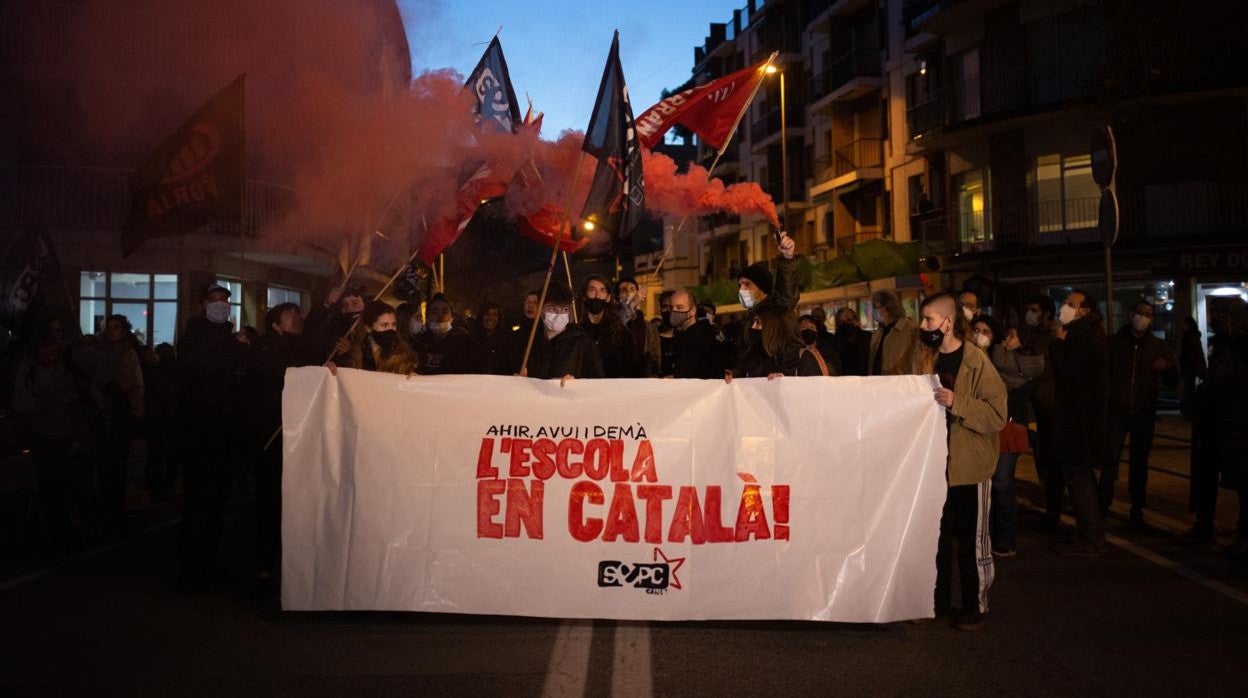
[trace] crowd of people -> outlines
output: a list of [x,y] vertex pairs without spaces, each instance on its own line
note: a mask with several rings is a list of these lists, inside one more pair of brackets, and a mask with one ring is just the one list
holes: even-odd
[[68,463],[89,453],[98,485],[98,521],[114,529],[124,522],[127,466],[134,437],[147,438],[146,486],[155,498],[168,498],[175,478],[183,483],[178,583],[187,590],[210,588],[220,578],[219,551],[226,502],[240,462],[250,471],[257,501],[256,557],[258,581],[273,583],[280,558],[281,496],[281,396],[286,368],[319,364],[406,375],[493,374],[545,379],[650,378],[714,379],[843,376],[934,375],[933,398],[946,412],[948,433],[947,496],[940,527],[935,604],[938,614],[953,613],[952,578],[956,569],[962,590],[958,627],[971,630],[982,625],[996,558],[1017,553],[1018,506],[1013,483],[1020,453],[1033,451],[1045,499],[1044,526],[1056,530],[1068,497],[1077,523],[1074,539],[1057,545],[1062,554],[1095,558],[1105,550],[1104,527],[1125,442],[1130,443],[1127,473],[1131,526],[1146,528],[1148,464],[1161,386],[1184,384],[1184,410],[1193,417],[1193,491],[1196,525],[1181,540],[1211,542],[1219,485],[1239,491],[1239,539],[1229,552],[1243,557],[1248,546],[1248,462],[1231,440],[1248,426],[1248,411],[1236,398],[1248,390],[1248,307],[1228,304],[1213,317],[1207,364],[1194,327],[1187,329],[1178,359],[1151,330],[1155,308],[1145,299],[1135,304],[1128,322],[1107,337],[1094,300],[1083,291],[1072,291],[1059,306],[1046,295],[1031,297],[1021,308],[986,311],[974,293],[930,293],[911,318],[897,293],[879,290],[869,299],[876,331],[866,331],[853,308],[840,308],[830,322],[822,308],[797,316],[799,292],[793,240],[781,234],[775,260],[738,271],[742,318],[721,323],[714,307],[681,288],[662,293],[657,318],[644,318],[640,283],[588,275],[575,290],[556,283],[525,295],[522,317],[511,323],[495,301],[466,314],[442,293],[420,306],[369,300],[359,287],[338,287],[308,314],[291,302],[268,309],[260,331],[236,331],[230,320],[230,290],[214,283],[202,290],[200,311],[187,322],[176,346],[147,347],[137,340],[125,316],[110,316],[100,333],[70,342],[57,322],[48,323],[17,369],[13,408],[29,419],[44,515],[57,542],[69,547],[82,526]]

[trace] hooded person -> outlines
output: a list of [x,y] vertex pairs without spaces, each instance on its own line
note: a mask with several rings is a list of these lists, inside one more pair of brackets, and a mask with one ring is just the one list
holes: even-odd
[[738,275],[739,300],[748,313],[741,324],[741,337],[737,343],[738,351],[737,362],[741,361],[748,355],[761,352],[761,332],[755,328],[754,320],[761,308],[774,307],[793,312],[797,304],[799,293],[795,255],[796,243],[782,230],[778,236],[777,250],[780,255],[774,260],[775,268],[774,276],[765,262],[758,262],[740,271]]
[[539,379],[604,378],[604,371],[599,350],[591,336],[578,324],[571,322],[572,292],[561,284],[552,283],[548,289],[545,301],[542,306],[537,334],[534,340],[527,367],[522,367],[520,375]]

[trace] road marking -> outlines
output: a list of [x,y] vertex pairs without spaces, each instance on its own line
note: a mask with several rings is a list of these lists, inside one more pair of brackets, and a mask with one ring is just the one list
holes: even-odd
[[593,631],[593,623],[589,620],[564,620],[560,624],[550,659],[542,693],[544,698],[582,698],[585,694]]
[[611,685],[611,693],[612,697],[627,698],[639,697],[646,698],[653,695],[653,687],[651,657],[651,635],[650,624],[645,622],[617,621],[615,630]]

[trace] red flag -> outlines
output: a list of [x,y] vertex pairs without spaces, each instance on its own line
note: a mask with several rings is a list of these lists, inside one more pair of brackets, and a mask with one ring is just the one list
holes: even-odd
[[560,231],[560,223],[564,221],[563,207],[552,204],[544,204],[539,210],[529,215],[520,217],[517,227],[519,232],[527,238],[551,247],[557,243],[562,251],[570,253],[577,252],[589,242],[588,238],[573,239],[570,225],[566,224]]
[[643,146],[650,149],[660,142],[664,133],[678,123],[693,131],[707,144],[719,151],[724,147],[746,105],[751,99],[764,75],[765,62],[741,70],[709,83],[671,95],[636,117],[635,126]]
[[478,169],[459,189],[456,196],[457,212],[454,217],[436,221],[430,225],[421,244],[417,258],[430,266],[442,252],[454,242],[468,225],[483,201],[505,194],[508,177],[502,177],[487,163],[481,165]]

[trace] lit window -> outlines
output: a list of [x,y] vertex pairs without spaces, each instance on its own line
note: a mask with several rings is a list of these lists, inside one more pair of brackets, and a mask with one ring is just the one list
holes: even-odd
[[242,328],[242,320],[243,314],[242,309],[243,289],[241,281],[221,278],[217,278],[216,283],[229,291],[230,295],[229,299],[230,309],[230,321],[237,332]]
[[267,307],[272,308],[284,303],[294,303],[304,308],[304,301],[305,293],[299,290],[271,285],[267,289]]
[[102,328],[109,315],[123,315],[129,320],[137,339],[146,344],[174,343],[176,337],[178,277],[173,274],[160,274],[85,271],[80,273],[80,294],[79,301],[80,329],[85,334],[94,334]]
[[1034,191],[1037,208],[1037,219],[1040,233],[1050,233],[1091,228],[1097,226],[1100,191],[1092,178],[1090,155],[1064,156],[1054,154],[1036,157]]

